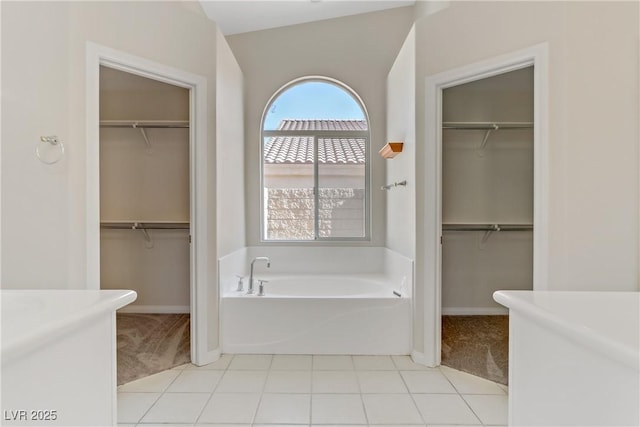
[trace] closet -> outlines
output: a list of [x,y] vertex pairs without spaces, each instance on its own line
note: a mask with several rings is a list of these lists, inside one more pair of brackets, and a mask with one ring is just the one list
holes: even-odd
[[508,319],[506,310],[493,301],[492,295],[495,290],[531,290],[533,286],[533,122],[534,115],[533,88],[533,66],[449,88],[443,90],[442,151],[442,338],[442,363],[499,382],[507,382]]
[[101,289],[134,289],[138,295],[137,300],[117,315],[118,341],[118,384],[190,361],[190,213],[189,90],[103,66],[100,70],[100,271]]

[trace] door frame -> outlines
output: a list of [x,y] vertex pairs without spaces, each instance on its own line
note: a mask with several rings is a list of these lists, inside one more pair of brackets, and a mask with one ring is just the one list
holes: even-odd
[[425,191],[424,206],[425,218],[424,285],[424,364],[437,367],[441,363],[442,267],[442,249],[441,245],[442,223],[442,100],[444,89],[531,66],[534,67],[534,162],[533,265],[533,290],[548,290],[548,242],[549,238],[548,221],[548,189],[549,173],[548,144],[548,46],[546,42],[522,50],[495,57],[490,59],[443,72],[426,78],[426,147],[423,160],[425,165]]
[[86,230],[86,289],[100,289],[100,203],[99,138],[99,68],[103,66],[188,89],[190,110],[189,118],[190,128],[189,136],[190,182],[190,267],[191,361],[198,366],[216,360],[219,356],[219,350],[209,351],[207,341],[208,333],[207,310],[207,267],[208,248],[206,237],[198,238],[198,236],[207,236],[206,206],[207,136],[207,83],[204,77],[87,41],[86,48]]

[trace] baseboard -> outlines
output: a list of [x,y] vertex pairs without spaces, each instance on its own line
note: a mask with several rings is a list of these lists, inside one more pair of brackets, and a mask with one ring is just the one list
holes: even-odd
[[190,313],[190,306],[166,305],[140,305],[130,304],[118,310],[118,313],[130,313],[151,314],[155,313],[168,314],[175,314]]
[[413,350],[410,356],[414,363],[422,365],[429,367],[434,367],[439,366],[434,363],[431,363],[427,361],[427,357],[424,353]]
[[442,315],[508,315],[508,309],[504,307],[442,307]]
[[410,355],[410,356],[414,363],[424,365],[426,366],[424,353],[418,352],[414,350],[413,350]]
[[193,361],[192,362],[198,366],[203,366],[207,365],[216,361],[220,358],[222,354],[220,348],[214,350],[206,352],[201,360]]

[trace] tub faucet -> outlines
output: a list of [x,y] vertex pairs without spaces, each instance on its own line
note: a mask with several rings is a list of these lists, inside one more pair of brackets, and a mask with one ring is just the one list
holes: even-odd
[[248,287],[247,294],[251,294],[254,292],[253,285],[253,275],[254,263],[257,261],[264,261],[268,264],[266,264],[267,268],[270,268],[270,261],[268,257],[257,257],[252,260],[252,261],[250,265],[250,275]]

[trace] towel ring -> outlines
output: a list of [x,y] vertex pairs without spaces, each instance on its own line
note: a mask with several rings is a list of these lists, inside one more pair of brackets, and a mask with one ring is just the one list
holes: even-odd
[[[63,143],[59,140],[57,136],[53,135],[54,136],[41,136],[39,142],[36,147],[36,155],[41,162],[48,165],[54,164],[60,161],[64,154],[64,147]],[[58,147],[58,154],[52,157],[50,153],[52,149],[56,149],[54,148]]]

